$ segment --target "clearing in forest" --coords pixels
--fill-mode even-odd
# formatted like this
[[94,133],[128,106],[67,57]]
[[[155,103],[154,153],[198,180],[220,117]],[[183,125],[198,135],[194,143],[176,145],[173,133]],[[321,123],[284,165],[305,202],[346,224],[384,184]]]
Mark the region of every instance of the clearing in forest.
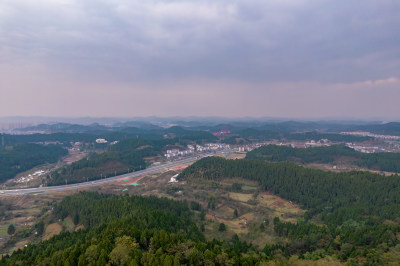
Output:
[[60,224],[56,223],[52,223],[47,226],[44,234],[42,239],[44,240],[48,240],[49,239],[53,236],[58,234],[61,233],[62,229],[62,226]]

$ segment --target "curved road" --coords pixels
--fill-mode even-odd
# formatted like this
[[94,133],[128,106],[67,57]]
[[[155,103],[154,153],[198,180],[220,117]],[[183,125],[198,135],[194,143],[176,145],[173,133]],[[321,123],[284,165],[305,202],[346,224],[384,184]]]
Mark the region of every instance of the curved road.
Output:
[[195,156],[190,157],[180,160],[157,166],[134,172],[108,178],[91,181],[80,183],[57,186],[42,187],[21,189],[9,190],[0,190],[0,197],[3,196],[28,195],[28,194],[33,195],[48,193],[79,189],[84,188],[102,185],[105,184],[117,181],[120,179],[122,179],[143,176],[152,173],[163,171],[172,168],[181,166],[200,159],[206,157],[213,156],[216,154],[231,152],[233,150],[223,150],[216,153],[212,153],[202,154]]

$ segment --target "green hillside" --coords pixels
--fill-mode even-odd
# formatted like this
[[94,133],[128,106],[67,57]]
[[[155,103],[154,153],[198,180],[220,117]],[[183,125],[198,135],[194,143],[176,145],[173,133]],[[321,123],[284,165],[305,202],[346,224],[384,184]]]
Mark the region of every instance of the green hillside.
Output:
[[46,163],[54,163],[63,156],[67,155],[67,150],[62,148],[61,146],[51,145],[44,146],[44,145],[33,144],[23,143],[19,143],[14,145],[5,147],[0,149],[0,182],[2,182],[12,178],[17,174],[28,170],[36,166]]
[[303,164],[310,163],[324,163],[337,164],[345,162],[361,167],[363,167],[374,170],[393,172],[400,172],[400,153],[389,153],[385,152],[377,153],[362,153],[354,150],[343,145],[337,145],[321,147],[301,148],[294,148],[286,146],[266,145],[247,153],[246,159],[251,159],[264,160],[274,162],[278,162],[289,161]]

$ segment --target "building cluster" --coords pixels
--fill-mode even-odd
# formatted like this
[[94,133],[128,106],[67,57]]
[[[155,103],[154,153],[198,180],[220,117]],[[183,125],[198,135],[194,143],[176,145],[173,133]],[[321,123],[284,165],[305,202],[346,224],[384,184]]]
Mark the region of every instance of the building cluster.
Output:
[[322,139],[317,141],[313,140],[309,141],[291,141],[287,142],[271,141],[266,141],[257,143],[253,143],[237,147],[237,151],[240,152],[248,152],[258,148],[262,146],[272,145],[283,146],[288,146],[294,148],[304,148],[313,147],[330,146],[331,142],[327,139]]
[[79,152],[81,148],[82,144],[81,142],[72,142],[70,143],[71,145],[72,146],[67,149],[71,152]]
[[258,143],[253,143],[237,147],[237,151],[240,152],[248,152],[258,148],[262,146],[270,145],[271,144],[278,145],[282,145],[282,143],[268,142],[262,142]]
[[209,151],[216,151],[224,149],[229,149],[230,147],[230,145],[222,143],[208,143],[203,146],[199,145],[196,145],[196,150],[200,152]]
[[[96,138],[96,143],[100,144],[104,144],[109,142],[105,139],[101,138],[97,139]],[[114,145],[118,143],[120,141],[114,141],[110,142],[110,145]]]
[[238,152],[248,152],[254,149],[254,147],[252,147],[249,145],[244,145],[246,146],[242,146],[238,147]]
[[172,150],[167,150],[167,151],[164,155],[167,159],[171,159],[179,157],[184,156],[190,155],[194,153],[194,151],[189,149],[187,150],[182,150],[182,151],[178,149],[170,149]]
[[368,153],[383,152],[390,152],[390,150],[385,149],[385,148],[372,145],[365,145],[350,143],[346,143],[346,146],[355,150],[356,151],[364,153]]
[[175,159],[180,157],[189,156],[195,154],[196,152],[200,153],[205,152],[210,152],[217,151],[230,148],[230,146],[226,144],[214,143],[208,143],[203,146],[201,145],[187,145],[187,149],[184,150],[174,149],[167,150],[164,156],[167,159]]
[[[287,146],[294,148],[305,148],[316,147],[329,146],[342,143],[343,142],[332,142],[327,139],[319,139],[321,140],[299,141],[291,141],[285,142],[271,141],[267,141],[258,143],[254,143],[241,146],[240,145],[237,149],[238,152],[248,152],[253,150],[262,146],[268,145]],[[391,141],[386,139],[384,142],[360,143],[345,143],[346,146],[360,152],[366,153],[385,152],[400,152],[400,145],[398,141]]]
[[24,183],[28,182],[32,180],[36,177],[42,176],[43,175],[47,173],[48,172],[46,172],[42,170],[39,170],[35,172],[32,174],[27,175],[29,176],[22,176],[16,179],[15,180],[16,183]]
[[362,136],[367,137],[371,137],[379,139],[392,140],[400,140],[400,136],[383,135],[370,133],[371,132],[357,131],[355,132],[341,132],[341,134],[345,135]]
[[314,141],[316,140],[312,140],[310,141],[305,143],[304,146],[306,148],[311,147],[315,147],[330,146],[330,143],[328,139],[320,139],[322,140]]

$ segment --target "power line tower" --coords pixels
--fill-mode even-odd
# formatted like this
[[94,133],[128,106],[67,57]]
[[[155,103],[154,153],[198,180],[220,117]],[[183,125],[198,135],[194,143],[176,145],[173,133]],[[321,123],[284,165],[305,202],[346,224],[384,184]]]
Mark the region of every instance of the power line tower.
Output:
[[225,134],[227,133],[227,128],[225,125],[222,129],[221,127],[220,136],[220,142],[221,144],[223,140],[224,141]]

